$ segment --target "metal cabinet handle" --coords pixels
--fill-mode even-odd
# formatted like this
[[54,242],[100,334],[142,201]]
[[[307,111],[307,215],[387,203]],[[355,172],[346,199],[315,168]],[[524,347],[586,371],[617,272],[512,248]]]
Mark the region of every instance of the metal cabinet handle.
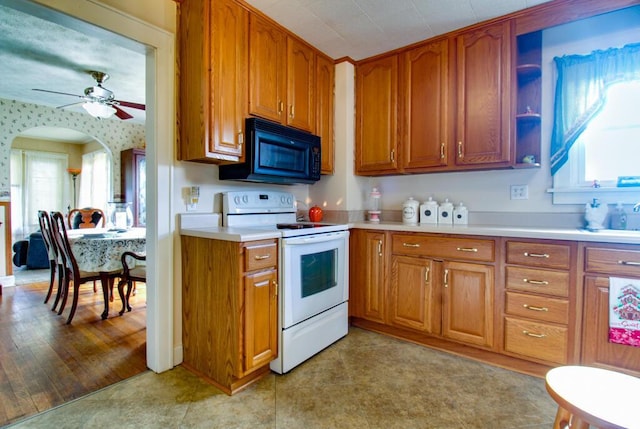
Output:
[[450,270],[446,269],[444,271],[444,287],[446,288],[448,287],[448,283],[449,271]]
[[536,338],[543,338],[547,336],[544,334],[535,333],[524,330],[521,332],[525,335]]
[[425,283],[429,283],[430,268],[428,267],[426,267],[425,272]]
[[420,246],[420,244],[416,243],[404,243],[403,241],[403,245],[404,247],[419,248]]
[[535,311],[544,312],[548,312],[548,308],[546,307],[542,307],[532,306],[527,304],[523,304],[523,307],[530,310]]
[[242,131],[238,131],[238,143],[239,145],[243,145],[244,143],[244,133]]
[[549,283],[548,281],[540,280],[525,279],[527,278],[523,279],[523,282],[530,284],[537,285],[548,285]]
[[271,255],[267,255],[269,254],[265,255],[255,255],[254,258],[256,260],[264,260],[270,258]]
[[295,114],[294,105],[291,105],[290,108],[290,118],[294,118]]
[[278,295],[278,284],[275,280],[273,282],[272,280],[272,284],[274,285],[274,297],[277,297]]
[[278,104],[278,112],[276,113],[280,114],[282,113],[284,109],[284,105],[282,101],[279,101]]
[[458,147],[458,158],[462,159],[464,157],[463,154],[463,145],[462,141],[459,141],[458,144],[457,149]]
[[383,256],[382,251],[382,240],[378,240],[378,256],[382,257]]
[[466,252],[478,253],[478,249],[476,248],[465,248],[457,247],[456,251]]
[[440,151],[440,155],[441,159],[444,159],[445,157],[445,143],[441,143]]
[[630,261],[624,261],[620,260],[616,262],[621,265],[634,266],[640,266],[640,262]]
[[545,253],[543,254],[534,253],[524,252],[524,256],[538,258],[549,258],[550,256],[550,255]]
[[391,150],[390,157],[391,155],[391,162],[395,162],[395,150]]

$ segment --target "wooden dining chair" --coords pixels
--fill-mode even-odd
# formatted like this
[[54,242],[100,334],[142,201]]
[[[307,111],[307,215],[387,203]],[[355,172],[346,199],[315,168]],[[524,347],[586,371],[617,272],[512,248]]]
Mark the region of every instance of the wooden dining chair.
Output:
[[[118,313],[122,316],[126,307],[127,312],[132,310],[129,304],[129,300],[133,284],[133,282],[146,282],[146,265],[136,265],[130,268],[127,258],[132,258],[139,261],[146,261],[146,255],[137,254],[133,252],[127,251],[122,254],[121,258],[123,269],[123,271],[120,282],[118,284],[118,290],[122,303],[122,310]],[[127,285],[126,296],[123,290],[126,283]]]
[[105,227],[106,220],[104,212],[98,208],[73,208],[68,215],[68,227],[71,229],[92,228],[101,227]]
[[63,276],[63,269],[61,259],[59,256],[59,252],[53,236],[50,214],[46,211],[40,210],[38,212],[38,218],[40,229],[48,256],[50,265],[50,284],[44,301],[45,305],[49,300],[52,294],[57,273],[58,281],[58,288],[52,309],[55,309],[59,301],[62,292]]
[[[64,273],[63,278],[63,288],[61,305],[58,314],[62,314],[67,301],[70,289],[70,284],[73,283],[73,297],[72,306],[66,323],[70,324],[75,314],[77,308],[79,289],[80,285],[87,282],[101,280],[101,276],[99,272],[88,272],[80,271],[75,257],[71,249],[66,230],[64,216],[59,212],[53,212],[51,215],[53,236],[62,256],[62,260]],[[110,274],[111,279],[121,274],[119,270]]]

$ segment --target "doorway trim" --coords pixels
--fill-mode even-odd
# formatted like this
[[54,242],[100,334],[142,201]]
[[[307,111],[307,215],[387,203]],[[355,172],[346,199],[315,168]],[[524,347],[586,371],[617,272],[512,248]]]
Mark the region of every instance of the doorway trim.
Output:
[[158,192],[159,189],[170,190],[173,184],[173,167],[175,115],[175,102],[174,98],[175,46],[173,34],[94,0],[31,0],[37,3],[130,39],[146,46],[146,123],[145,128],[147,143],[147,198],[148,202],[147,221],[147,274],[149,287],[147,294],[147,367],[156,372],[162,372],[170,369],[180,361],[174,362],[173,261],[174,257],[173,234],[176,226],[172,216],[171,192]]

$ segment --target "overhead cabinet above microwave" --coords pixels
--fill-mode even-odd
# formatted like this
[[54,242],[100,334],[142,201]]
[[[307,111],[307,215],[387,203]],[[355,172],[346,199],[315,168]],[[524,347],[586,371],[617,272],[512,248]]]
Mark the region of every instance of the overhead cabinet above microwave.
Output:
[[334,61],[257,11],[248,9],[245,3],[232,0],[191,0],[178,3],[178,125],[179,131],[178,160],[211,163],[243,162],[245,157],[245,142],[244,120],[249,116],[260,117],[321,136],[323,158],[322,173],[333,174]]

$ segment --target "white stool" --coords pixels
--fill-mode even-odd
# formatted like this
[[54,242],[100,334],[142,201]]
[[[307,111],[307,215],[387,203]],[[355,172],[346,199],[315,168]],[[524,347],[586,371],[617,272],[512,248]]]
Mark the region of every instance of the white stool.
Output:
[[625,374],[598,368],[579,366],[564,366],[550,370],[546,376],[546,388],[550,395],[559,405],[554,424],[554,429],[588,429],[590,425],[603,429],[640,429],[640,378],[633,377]]

